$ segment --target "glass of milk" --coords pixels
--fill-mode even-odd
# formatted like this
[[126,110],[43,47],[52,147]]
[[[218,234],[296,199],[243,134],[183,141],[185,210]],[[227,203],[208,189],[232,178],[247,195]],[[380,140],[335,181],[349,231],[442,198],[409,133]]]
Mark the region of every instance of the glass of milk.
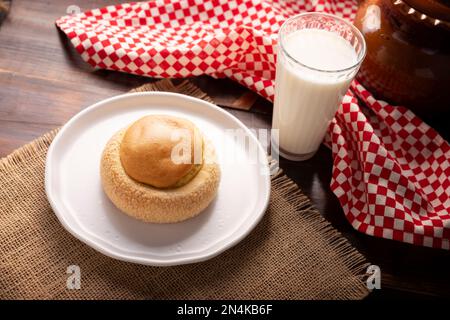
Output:
[[278,143],[273,142],[281,155],[288,159],[298,161],[309,159],[313,156],[319,147],[325,135],[327,129],[361,63],[365,57],[366,47],[364,38],[360,31],[350,23],[336,16],[316,12],[301,14],[288,19],[282,26],[279,32],[275,87],[275,95],[272,128],[278,130]]

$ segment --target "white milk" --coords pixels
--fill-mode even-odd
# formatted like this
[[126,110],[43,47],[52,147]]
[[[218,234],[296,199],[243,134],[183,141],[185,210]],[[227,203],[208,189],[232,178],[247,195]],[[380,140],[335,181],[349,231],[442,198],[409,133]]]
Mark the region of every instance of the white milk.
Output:
[[357,70],[351,70],[344,72],[327,72],[312,70],[316,69],[330,71],[342,70],[354,66],[357,62],[357,55],[350,43],[338,35],[329,31],[316,29],[302,29],[289,34],[283,39],[284,51],[299,63],[295,63],[279,50],[276,74],[274,109],[273,118],[273,129],[279,129],[279,146],[282,155],[293,160],[300,160],[309,158],[316,152],[322,141],[329,123],[332,119]]

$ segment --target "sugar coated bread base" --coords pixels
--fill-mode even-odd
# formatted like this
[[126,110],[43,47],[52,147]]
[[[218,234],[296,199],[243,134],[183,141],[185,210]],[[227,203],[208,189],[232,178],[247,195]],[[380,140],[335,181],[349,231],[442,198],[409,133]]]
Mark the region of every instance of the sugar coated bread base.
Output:
[[126,174],[120,160],[120,145],[126,130],[125,128],[114,135],[107,144],[102,155],[100,173],[104,191],[117,208],[130,216],[146,222],[159,223],[176,223],[194,217],[207,207],[216,195],[220,179],[220,170],[216,160],[215,150],[211,143],[204,138],[204,162],[202,167],[195,177],[186,184],[177,188],[160,189],[135,181]]

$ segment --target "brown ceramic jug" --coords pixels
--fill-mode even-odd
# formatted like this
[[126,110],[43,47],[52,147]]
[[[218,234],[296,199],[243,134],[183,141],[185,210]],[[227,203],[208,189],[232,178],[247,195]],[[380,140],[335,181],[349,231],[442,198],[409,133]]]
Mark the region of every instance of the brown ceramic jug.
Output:
[[367,45],[367,54],[364,62],[361,67],[358,79],[377,97],[398,105],[403,105],[410,108],[420,114],[427,114],[450,109],[450,0],[367,0],[361,2],[354,24],[359,28],[364,35]]

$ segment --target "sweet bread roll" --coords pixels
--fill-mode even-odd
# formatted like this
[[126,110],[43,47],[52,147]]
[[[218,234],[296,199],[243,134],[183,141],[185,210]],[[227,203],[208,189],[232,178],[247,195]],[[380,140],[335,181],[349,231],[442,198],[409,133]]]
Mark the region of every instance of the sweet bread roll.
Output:
[[161,115],[152,115],[140,119],[125,129],[121,130],[114,135],[107,144],[102,154],[100,171],[103,188],[106,194],[110,199],[120,210],[133,217],[147,222],[162,223],[171,223],[185,220],[198,214],[207,207],[216,195],[220,179],[220,171],[212,143],[206,139],[192,122],[177,117]]

